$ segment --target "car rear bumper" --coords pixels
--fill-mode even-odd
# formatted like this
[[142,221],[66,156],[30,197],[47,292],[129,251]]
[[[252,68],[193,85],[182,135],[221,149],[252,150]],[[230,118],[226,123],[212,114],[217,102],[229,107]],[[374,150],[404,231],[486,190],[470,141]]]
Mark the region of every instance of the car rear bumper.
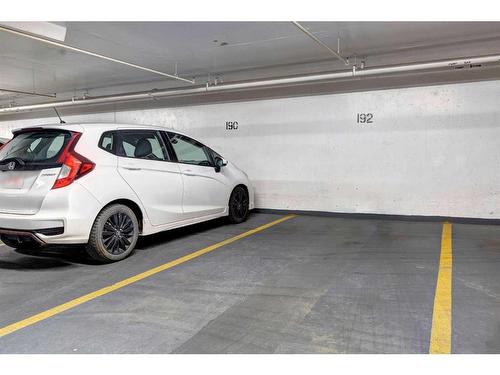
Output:
[[33,227],[28,229],[10,229],[13,228],[20,228],[19,223],[15,224],[15,220],[4,222],[4,224],[10,225],[6,228],[0,228],[0,235],[5,236],[12,239],[16,239],[21,242],[24,240],[32,240],[39,244],[43,245],[47,243],[43,239],[43,237],[59,235],[64,233],[64,225],[63,221],[31,221],[28,226]]
[[40,220],[32,219],[26,220],[26,218],[20,218],[21,215],[10,215],[8,216],[0,214],[0,234],[2,229],[21,229],[27,231],[35,231],[39,229],[46,229],[51,228],[64,227],[64,220]]
[[34,240],[40,244],[76,244],[87,243],[94,220],[102,206],[91,193],[79,184],[75,183],[68,187],[51,191],[46,197],[41,208],[36,214],[30,215],[0,213],[0,235],[17,236]]
[[[0,236],[5,237],[11,240],[14,240],[20,243],[23,243],[33,241],[41,245],[45,245],[46,244],[43,240],[39,238],[36,231],[23,231],[1,228],[0,229]],[[56,229],[59,231],[65,229],[61,228],[50,228],[49,231],[53,231]]]

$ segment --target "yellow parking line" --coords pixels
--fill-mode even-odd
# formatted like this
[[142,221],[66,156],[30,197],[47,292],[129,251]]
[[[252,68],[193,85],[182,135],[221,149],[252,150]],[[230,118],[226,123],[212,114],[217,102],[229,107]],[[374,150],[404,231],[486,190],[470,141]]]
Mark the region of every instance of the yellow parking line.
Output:
[[37,314],[25,319],[1,328],[0,329],[0,337],[2,337],[29,326],[44,320],[89,301],[117,290],[134,283],[181,264],[239,240],[264,230],[296,216],[297,215],[288,215],[279,219],[263,225],[238,235],[209,246],[179,258],[131,277],[114,284],[82,296]]
[[435,295],[431,335],[429,352],[432,354],[451,354],[452,313],[452,224],[447,222],[443,224],[442,232],[440,261]]

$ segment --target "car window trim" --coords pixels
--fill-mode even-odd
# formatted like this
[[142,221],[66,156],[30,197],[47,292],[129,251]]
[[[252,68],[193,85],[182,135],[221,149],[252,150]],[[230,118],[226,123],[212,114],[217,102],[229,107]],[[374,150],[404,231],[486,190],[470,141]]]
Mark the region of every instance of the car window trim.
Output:
[[161,130],[160,132],[163,140],[168,150],[170,155],[172,155],[171,160],[171,161],[176,163],[180,163],[173,147],[173,146],[170,141],[167,131]]

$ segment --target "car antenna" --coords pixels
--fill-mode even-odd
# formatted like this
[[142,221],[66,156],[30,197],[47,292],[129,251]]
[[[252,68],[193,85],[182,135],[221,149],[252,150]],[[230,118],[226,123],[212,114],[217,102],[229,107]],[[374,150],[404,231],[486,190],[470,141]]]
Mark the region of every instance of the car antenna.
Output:
[[64,124],[67,123],[63,120],[62,119],[57,110],[56,107],[53,107],[53,108],[57,115],[60,121],[60,124]]

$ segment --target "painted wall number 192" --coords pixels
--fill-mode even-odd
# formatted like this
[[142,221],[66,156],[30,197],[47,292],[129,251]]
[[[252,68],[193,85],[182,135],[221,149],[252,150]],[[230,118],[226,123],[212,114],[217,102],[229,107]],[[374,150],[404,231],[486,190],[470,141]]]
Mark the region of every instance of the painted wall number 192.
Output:
[[357,123],[360,124],[369,124],[373,123],[373,117],[374,117],[372,113],[358,113],[357,116]]

